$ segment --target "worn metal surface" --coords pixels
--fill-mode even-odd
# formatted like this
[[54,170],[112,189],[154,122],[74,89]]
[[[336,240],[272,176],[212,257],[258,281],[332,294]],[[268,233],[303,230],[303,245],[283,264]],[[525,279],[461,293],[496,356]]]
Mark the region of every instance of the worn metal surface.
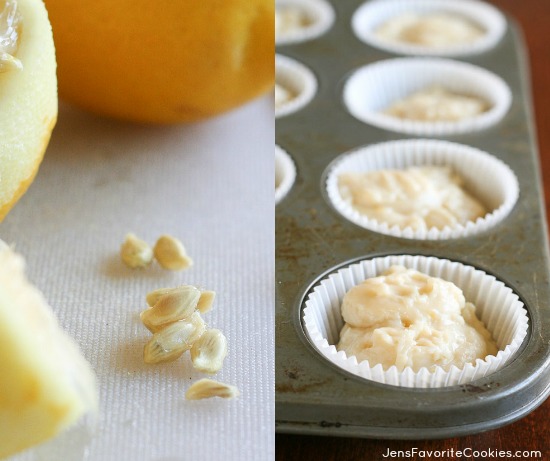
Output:
[[[278,47],[277,52],[296,59],[308,66],[316,75],[319,85],[315,99],[301,111],[276,121],[276,142],[291,155],[297,165],[297,179],[289,194],[276,208],[276,260],[277,282],[276,335],[276,426],[278,431],[310,434],[412,439],[456,436],[494,428],[522,417],[543,401],[550,392],[550,305],[548,249],[537,149],[534,139],[527,63],[520,33],[510,20],[505,37],[495,49],[477,56],[460,59],[486,68],[503,77],[514,92],[513,104],[505,119],[495,127],[477,133],[439,138],[477,147],[499,157],[512,168],[520,181],[520,197],[511,214],[499,225],[473,238],[439,241],[415,241],[376,234],[348,222],[333,209],[325,195],[323,184],[326,168],[336,157],[359,146],[411,136],[388,132],[363,124],[348,114],[341,100],[342,83],[353,70],[368,63],[397,56],[370,47],[355,38],[350,25],[350,17],[361,1],[333,2],[337,16],[336,23],[328,33],[313,42]],[[423,254],[460,261],[493,274],[513,289],[525,302],[530,318],[530,331],[521,349],[512,362],[499,371],[467,385],[428,390],[399,388],[368,381],[347,373],[328,362],[309,343],[301,325],[302,302],[311,286],[325,274],[352,261],[374,257],[382,254]]]

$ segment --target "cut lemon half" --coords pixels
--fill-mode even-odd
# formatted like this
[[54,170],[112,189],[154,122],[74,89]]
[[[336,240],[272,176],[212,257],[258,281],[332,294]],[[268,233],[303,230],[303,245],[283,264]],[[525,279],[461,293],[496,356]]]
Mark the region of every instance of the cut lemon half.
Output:
[[57,118],[57,94],[56,63],[52,33],[46,10],[41,0],[0,0],[0,222],[29,186],[36,174]]
[[24,274],[24,260],[0,240],[0,459],[53,437],[89,411],[95,411],[97,404],[96,379],[91,367],[81,354],[74,340],[60,328],[52,311],[39,291],[29,283]]

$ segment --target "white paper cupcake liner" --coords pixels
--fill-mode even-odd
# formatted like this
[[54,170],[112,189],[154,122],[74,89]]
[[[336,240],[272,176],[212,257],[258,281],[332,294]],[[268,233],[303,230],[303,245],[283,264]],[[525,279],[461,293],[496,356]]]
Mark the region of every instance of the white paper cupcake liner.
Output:
[[[500,41],[506,30],[506,19],[500,11],[491,5],[477,0],[376,0],[365,3],[357,9],[352,18],[352,28],[359,39],[370,45],[389,52],[408,55],[439,56],[461,56],[481,53],[491,49]],[[391,43],[378,37],[374,32],[380,25],[394,17],[407,13],[415,13],[424,14],[434,12],[455,14],[470,20],[486,31],[485,35],[478,40],[469,44],[461,44],[445,47],[436,48],[404,43]]]
[[334,11],[331,5],[325,0],[276,0],[276,9],[287,7],[295,7],[304,13],[308,19],[308,24],[302,28],[278,32],[276,27],[276,45],[285,45],[303,42],[312,40],[324,34],[333,24],[335,17]]
[[[360,68],[354,72],[345,84],[343,91],[344,104],[352,115],[359,120],[382,129],[408,134],[428,136],[437,136],[452,135],[483,130],[500,122],[508,111],[512,100],[512,94],[507,84],[498,76],[482,68],[467,63],[438,58],[397,58],[378,62]],[[490,104],[490,109],[475,116],[456,121],[428,122],[403,119],[382,113],[390,105],[409,96],[414,93],[434,86],[439,86],[453,92],[481,98]]]
[[304,65],[297,61],[288,57],[276,54],[275,59],[275,79],[277,84],[290,91],[294,96],[291,100],[280,106],[275,108],[275,117],[278,118],[294,113],[306,106],[312,100],[316,93],[317,89],[317,81],[313,72]]
[[[519,196],[519,185],[516,175],[506,164],[492,155],[472,147],[443,140],[415,139],[385,142],[360,148],[335,160],[329,168],[326,183],[328,198],[337,211],[348,220],[366,229],[383,234],[403,238],[426,240],[439,240],[466,237],[474,235],[488,230],[506,218],[515,205]],[[485,216],[467,223],[441,229],[433,228],[428,230],[407,228],[403,229],[370,218],[359,212],[341,196],[338,186],[338,178],[340,174],[348,172],[367,172],[386,169],[402,169],[420,166],[448,166],[463,179],[465,189],[482,203],[488,211]]]
[[290,190],[295,180],[296,174],[296,168],[294,163],[289,154],[276,144],[275,147],[275,203],[278,204],[287,194]]
[[[528,327],[528,315],[523,303],[513,291],[493,276],[467,265],[433,257],[401,255],[381,257],[362,261],[333,272],[318,283],[308,297],[303,310],[303,323],[307,336],[317,351],[328,360],[342,369],[368,380],[391,385],[418,388],[432,388],[464,384],[486,376],[504,367],[519,349],[527,335]],[[367,360],[358,364],[355,356],[348,357],[344,351],[337,351],[335,346],[338,342],[340,331],[344,324],[340,308],[345,293],[354,286],[369,278],[378,276],[395,263],[453,283],[463,291],[465,298],[476,306],[476,314],[491,333],[499,349],[497,356],[488,356],[483,360],[479,359],[473,364],[468,364],[461,369],[453,366],[446,372],[441,367],[431,372],[424,368],[416,373],[409,368],[400,373],[394,365],[384,372],[381,364],[371,367]]]

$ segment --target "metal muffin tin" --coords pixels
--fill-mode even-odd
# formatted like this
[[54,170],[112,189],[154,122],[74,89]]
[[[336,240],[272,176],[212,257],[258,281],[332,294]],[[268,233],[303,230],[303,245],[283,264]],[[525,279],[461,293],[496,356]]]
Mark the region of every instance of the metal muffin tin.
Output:
[[[277,47],[277,53],[293,58],[309,67],[318,79],[317,95],[306,107],[295,113],[276,120],[276,143],[290,154],[297,167],[296,180],[289,193],[276,207],[276,429],[280,432],[324,435],[403,439],[451,437],[493,429],[523,417],[543,402],[550,392],[550,305],[548,244],[537,149],[535,141],[525,49],[518,29],[510,18],[505,36],[495,48],[482,54],[458,59],[486,68],[500,76],[509,84],[514,96],[510,111],[499,125],[476,133],[438,138],[477,147],[498,157],[512,168],[519,180],[520,196],[514,209],[502,223],[474,237],[436,241],[420,241],[392,237],[372,232],[347,221],[329,204],[324,185],[327,168],[336,157],[358,147],[388,140],[413,138],[408,135],[385,131],[362,123],[349,114],[342,101],[342,86],[351,72],[365,64],[398,56],[368,46],[355,37],[350,24],[352,15],[362,1],[332,1],[337,21],[327,33],[313,41]],[[434,389],[414,389],[390,386],[365,380],[332,365],[313,348],[304,331],[302,323],[303,302],[314,285],[327,274],[352,262],[388,254],[429,255],[461,262],[492,274],[516,292],[525,304],[529,314],[529,332],[518,354],[501,370],[465,385]]]

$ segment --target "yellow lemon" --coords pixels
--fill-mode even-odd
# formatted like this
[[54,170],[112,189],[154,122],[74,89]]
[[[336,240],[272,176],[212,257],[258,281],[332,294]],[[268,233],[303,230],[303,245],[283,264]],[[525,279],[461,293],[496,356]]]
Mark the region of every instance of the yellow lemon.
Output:
[[57,94],[55,54],[51,29],[43,2],[39,0],[0,0],[0,33],[3,43],[8,42],[7,46],[0,46],[0,221],[24,193],[34,178],[50,138],[57,116]]
[[89,365],[82,356],[76,344],[58,325],[53,313],[39,291],[29,283],[24,274],[24,260],[0,240],[0,371],[0,459],[49,439],[74,422],[87,411],[97,406],[97,396],[95,376]]
[[173,123],[198,120],[218,114],[240,105],[270,90],[274,81],[274,0],[96,0],[90,3],[71,0],[45,0],[53,29],[57,55],[60,97],[89,110],[104,115],[138,122]]

